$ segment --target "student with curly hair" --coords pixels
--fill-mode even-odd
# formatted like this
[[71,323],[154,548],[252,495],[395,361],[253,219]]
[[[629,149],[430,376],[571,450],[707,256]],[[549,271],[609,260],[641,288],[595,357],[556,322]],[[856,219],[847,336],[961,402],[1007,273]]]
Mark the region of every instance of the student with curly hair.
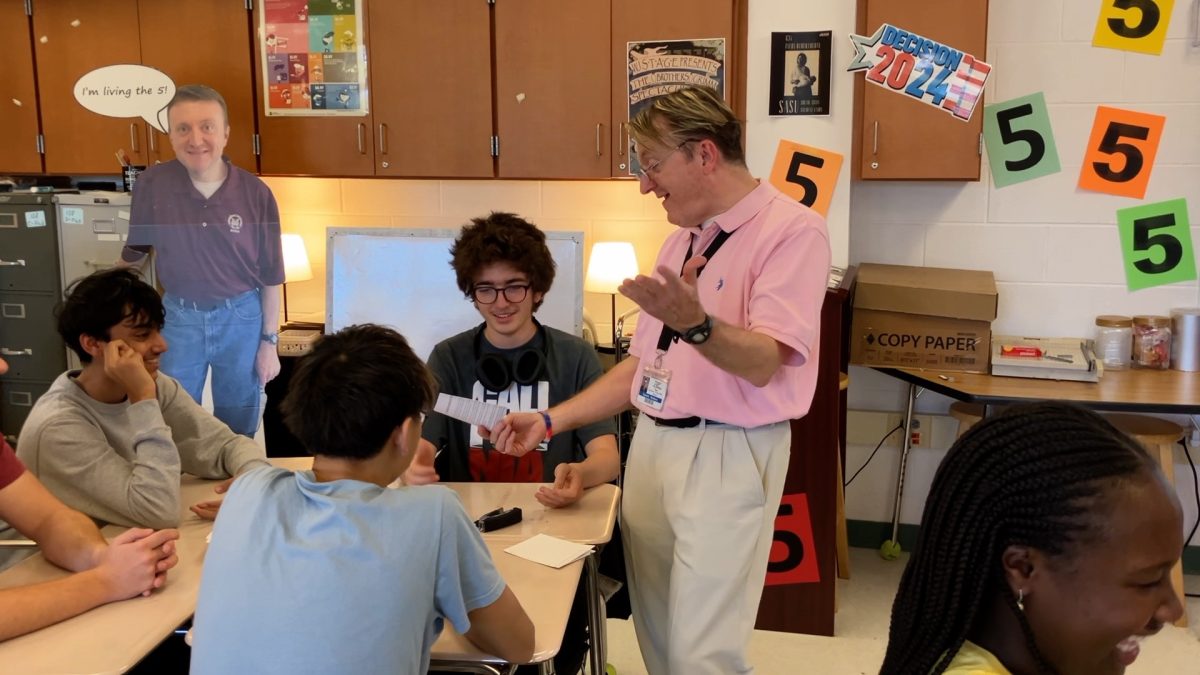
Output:
[[[450,250],[458,287],[481,315],[483,323],[437,344],[427,362],[443,393],[501,405],[512,411],[541,411],[567,400],[601,377],[602,369],[593,347],[580,338],[538,323],[534,315],[554,281],[556,267],[543,232],[526,220],[512,213],[494,212],[465,226]],[[404,478],[409,485],[441,481],[541,483],[533,496],[550,509],[568,506],[581,499],[584,489],[617,479],[620,465],[612,416],[552,436],[536,451],[518,457],[500,452],[471,425],[431,412],[423,428],[421,447]],[[582,580],[554,666],[560,672],[579,672],[587,648],[586,605]]]
[[[436,344],[428,362],[442,393],[503,405],[511,411],[542,411],[573,396],[600,377],[602,370],[594,349],[582,339],[539,323],[534,316],[555,278],[555,264],[542,231],[526,220],[512,213],[494,212],[465,226],[450,250],[458,287],[484,319],[479,325]],[[495,451],[474,427],[433,412],[424,424],[422,449],[405,478],[411,484],[437,481],[483,481],[548,483],[537,490],[536,498],[547,507],[563,507],[578,501],[584,489],[616,479],[620,467],[612,417],[554,435],[539,451],[518,457]]]
[[893,605],[889,641],[881,675],[1045,675],[1100,675],[1121,673],[1138,657],[1140,640],[1182,615],[1169,575],[1183,548],[1181,509],[1174,491],[1147,452],[1097,414],[1063,403],[1040,403],[1012,408],[973,427],[953,446],[937,471],[927,500],[917,547],[904,573]]

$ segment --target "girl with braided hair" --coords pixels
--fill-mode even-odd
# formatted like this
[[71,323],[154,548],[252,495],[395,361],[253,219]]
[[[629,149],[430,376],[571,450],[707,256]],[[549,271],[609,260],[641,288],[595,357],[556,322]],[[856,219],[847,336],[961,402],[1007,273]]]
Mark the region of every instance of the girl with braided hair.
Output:
[[1180,617],[1183,611],[1170,582],[1170,571],[1183,550],[1181,510],[1175,493],[1149,454],[1097,414],[1065,403],[1040,403],[1013,407],[972,427],[955,443],[937,470],[925,507],[918,543],[904,572],[892,610],[889,642],[880,675],[1119,675],[1138,656],[1140,640]]

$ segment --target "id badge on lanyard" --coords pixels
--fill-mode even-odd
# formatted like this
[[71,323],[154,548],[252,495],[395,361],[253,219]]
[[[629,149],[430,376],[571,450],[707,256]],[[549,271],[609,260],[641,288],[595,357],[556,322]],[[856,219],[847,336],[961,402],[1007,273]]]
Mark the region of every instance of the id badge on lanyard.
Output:
[[659,349],[652,365],[643,366],[642,378],[637,397],[638,401],[656,410],[662,410],[666,398],[672,371],[662,368],[662,359],[665,352]]
[[[679,334],[664,324],[660,333],[657,345],[657,352],[653,364],[643,367],[642,378],[637,397],[638,401],[656,410],[663,410],[672,373],[662,367],[663,358],[672,343],[678,340]],[[731,231],[721,230],[702,254],[707,260],[711,259],[731,235]],[[692,243],[689,243],[683,265],[692,258]],[[695,271],[698,277],[703,273],[704,265]]]

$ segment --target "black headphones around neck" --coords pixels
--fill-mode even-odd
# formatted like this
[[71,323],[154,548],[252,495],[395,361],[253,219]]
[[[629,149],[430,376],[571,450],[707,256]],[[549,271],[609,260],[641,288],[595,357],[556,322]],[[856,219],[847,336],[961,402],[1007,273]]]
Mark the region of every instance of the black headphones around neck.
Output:
[[477,328],[474,340],[475,373],[476,379],[490,392],[504,392],[515,382],[520,385],[526,386],[534,384],[545,377],[549,346],[549,340],[544,327],[534,318],[542,348],[533,347],[522,349],[511,360],[497,353],[481,353],[483,335],[486,323]]

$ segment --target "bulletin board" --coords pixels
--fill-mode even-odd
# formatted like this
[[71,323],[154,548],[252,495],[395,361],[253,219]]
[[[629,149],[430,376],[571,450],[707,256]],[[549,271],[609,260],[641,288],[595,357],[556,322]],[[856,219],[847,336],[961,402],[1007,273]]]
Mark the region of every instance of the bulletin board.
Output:
[[[458,287],[450,263],[450,247],[460,232],[456,229],[364,228],[328,228],[327,233],[327,280],[326,326],[329,333],[351,325],[370,322],[390,326],[405,336],[419,357],[425,360],[439,341],[480,324],[482,318]],[[577,336],[582,335],[583,283],[583,232],[546,232],[547,245],[556,264],[554,283],[535,316],[540,322]]]

